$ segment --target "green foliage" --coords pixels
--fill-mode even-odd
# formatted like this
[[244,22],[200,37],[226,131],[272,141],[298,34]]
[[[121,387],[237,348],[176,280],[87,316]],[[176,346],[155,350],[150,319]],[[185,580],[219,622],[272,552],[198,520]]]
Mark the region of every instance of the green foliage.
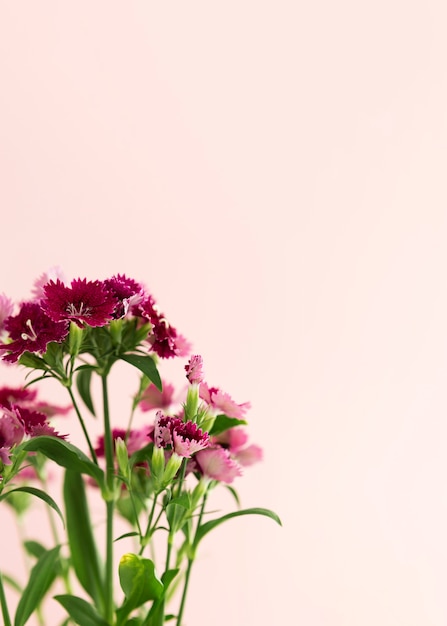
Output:
[[81,398],[88,409],[93,416],[97,416],[96,415],[93,402],[91,394],[91,381],[92,375],[95,370],[94,366],[86,365],[78,368],[76,372],[76,384],[78,392]]
[[209,431],[210,435],[214,436],[218,435],[227,430],[234,427],[240,425],[244,425],[248,423],[245,420],[228,417],[228,416],[224,414],[220,414],[215,417],[214,423]]
[[150,355],[132,354],[124,354],[119,357],[135,367],[145,374],[150,381],[153,382],[159,391],[162,391],[162,381],[154,360]]
[[59,558],[59,554],[60,546],[57,546],[51,550],[47,551],[42,554],[33,568],[32,568],[28,582],[19,601],[17,608],[14,622],[14,626],[24,626],[32,614],[36,609],[44,598],[55,578],[56,564]]
[[74,622],[80,626],[110,626],[108,622],[101,617],[93,606],[83,599],[79,597],[67,594],[53,596],[62,605]]
[[203,537],[216,527],[228,520],[237,517],[245,515],[259,515],[266,516],[270,518],[280,525],[282,525],[281,521],[277,514],[268,509],[262,508],[248,508],[250,509],[239,510],[225,515],[219,518],[207,522],[199,527],[196,534],[194,543],[196,547]]
[[65,474],[64,487],[64,497],[68,539],[72,565],[78,579],[83,587],[92,598],[97,606],[102,607],[104,603],[104,580],[103,571],[97,551],[97,545],[93,534],[85,488],[82,475],[76,472],[67,470]]
[[0,501],[6,498],[11,494],[19,492],[30,494],[42,500],[50,506],[57,513],[64,524],[63,515],[55,501],[45,492],[39,489],[33,487],[27,486],[21,486],[10,490],[0,495]]

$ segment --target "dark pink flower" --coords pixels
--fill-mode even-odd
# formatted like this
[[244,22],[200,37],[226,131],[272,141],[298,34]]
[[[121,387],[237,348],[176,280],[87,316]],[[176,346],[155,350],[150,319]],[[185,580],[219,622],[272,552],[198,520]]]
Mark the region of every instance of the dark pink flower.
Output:
[[5,344],[1,344],[0,347],[10,352],[2,357],[5,361],[16,362],[21,355],[26,351],[35,352],[45,352],[48,343],[53,341],[61,343],[68,333],[68,323],[54,321],[48,317],[39,305],[33,302],[26,302],[21,305],[19,313],[15,316],[11,316],[6,319],[4,323],[4,328],[8,331],[10,342]]
[[178,333],[176,329],[172,326],[158,309],[152,296],[148,296],[140,305],[140,315],[151,323],[152,327],[151,333],[148,338],[154,352],[163,358],[170,358],[176,356],[186,356],[190,350],[190,345],[184,337]]
[[112,319],[117,300],[107,289],[103,282],[97,280],[88,282],[85,278],[73,280],[70,287],[65,286],[60,280],[48,282],[44,287],[45,296],[41,303],[42,307],[54,321],[71,320],[81,327],[85,323],[91,326],[104,326]]
[[158,448],[164,448],[168,446],[172,446],[173,442],[172,432],[174,428],[182,420],[168,416],[163,415],[162,411],[157,411],[155,422],[154,430],[152,434],[154,443]]
[[113,316],[116,319],[126,316],[129,312],[132,313],[133,308],[142,302],[145,296],[144,287],[132,279],[128,278],[124,275],[117,274],[111,278],[104,281],[104,284],[107,289],[116,299],[116,304]]
[[173,404],[174,388],[172,384],[163,381],[162,387],[162,391],[159,391],[155,385],[151,382],[142,394],[139,406],[144,411],[149,411],[155,409],[161,409],[166,410]]
[[48,423],[46,415],[38,411],[29,409],[22,406],[14,407],[25,429],[25,433],[33,437],[44,435],[53,436],[58,438],[65,439],[68,435],[61,435]]
[[203,366],[203,358],[199,355],[193,355],[188,362],[189,363],[185,366],[186,376],[188,380],[191,384],[198,384],[202,383],[204,379]]
[[174,451],[180,456],[185,457],[189,457],[193,454],[207,447],[210,441],[208,433],[202,431],[197,425],[197,424],[190,421],[184,422],[179,422],[174,428],[172,432],[173,444]]
[[194,457],[199,471],[206,477],[215,480],[227,483],[232,483],[235,478],[242,475],[242,470],[236,461],[232,459],[228,451],[220,446],[212,446],[198,452]]
[[201,383],[200,388],[199,395],[210,407],[230,417],[242,420],[246,412],[251,406],[249,402],[238,404],[232,399],[230,395],[215,387],[210,387],[205,383]]

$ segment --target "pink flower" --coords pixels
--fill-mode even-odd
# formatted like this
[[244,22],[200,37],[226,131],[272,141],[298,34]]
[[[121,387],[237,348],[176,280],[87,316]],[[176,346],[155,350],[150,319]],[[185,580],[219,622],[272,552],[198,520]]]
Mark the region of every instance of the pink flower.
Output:
[[202,383],[200,387],[199,395],[210,407],[230,417],[242,420],[246,412],[251,406],[249,402],[238,404],[232,399],[230,395],[215,387],[208,387],[207,383]]
[[11,300],[4,294],[0,294],[0,331],[2,331],[4,327],[4,323],[5,319],[12,315],[13,310],[14,306]]
[[207,447],[210,441],[208,433],[204,433],[196,424],[190,421],[186,422],[180,422],[180,423],[175,426],[172,433],[174,451],[180,456],[185,457],[189,457],[193,454]]
[[176,356],[186,356],[190,350],[190,345],[184,337],[178,334],[177,330],[172,326],[169,323],[162,313],[160,313],[153,297],[149,295],[140,305],[141,316],[152,324],[152,331],[148,338],[154,352],[163,358],[170,358]]
[[21,305],[19,313],[15,316],[11,316],[6,319],[4,323],[4,328],[8,331],[10,342],[5,344],[1,344],[0,348],[7,350],[9,354],[4,355],[3,360],[11,362],[16,362],[21,355],[26,351],[35,352],[45,352],[48,343],[53,341],[60,342],[65,338],[68,333],[68,322],[56,322],[49,318],[37,303],[31,302],[26,302]]
[[229,484],[233,482],[234,478],[242,475],[242,471],[237,462],[232,459],[228,451],[220,446],[212,446],[198,452],[194,457],[198,468],[203,475],[208,478]]
[[139,405],[143,411],[149,411],[155,409],[168,409],[173,404],[174,386],[171,384],[163,381],[162,391],[159,391],[156,386],[152,383],[147,387],[141,396],[141,399]]
[[0,419],[0,461],[5,465],[10,465],[11,463],[10,456],[12,447],[20,443],[25,435],[25,429],[23,424],[19,418],[16,410],[3,407],[2,409],[3,413]]
[[58,279],[65,282],[65,278],[61,268],[57,266],[52,266],[48,271],[43,273],[39,278],[35,280],[32,292],[34,300],[38,302],[45,296],[44,287],[50,280],[55,281]]
[[113,316],[116,319],[126,316],[134,307],[142,302],[145,296],[144,287],[132,279],[128,278],[124,275],[117,274],[111,278],[104,281],[104,284],[108,291],[115,297],[117,302]]
[[213,438],[213,441],[221,445],[227,449],[232,457],[242,466],[248,466],[253,464],[262,460],[263,456],[262,448],[255,444],[247,445],[248,437],[246,430],[241,427],[233,427]]
[[162,411],[157,411],[154,430],[152,435],[154,443],[158,448],[164,448],[173,444],[172,432],[177,423],[180,423],[181,420],[163,415]]
[[85,323],[91,326],[104,326],[112,319],[116,304],[116,299],[106,288],[103,282],[97,280],[88,282],[85,278],[73,280],[70,287],[65,286],[60,280],[48,282],[44,287],[45,296],[41,303],[42,307],[54,321],[71,320],[81,327]]
[[203,368],[203,358],[199,355],[193,355],[188,362],[189,363],[185,366],[186,376],[188,380],[191,384],[198,384],[202,383],[204,379]]

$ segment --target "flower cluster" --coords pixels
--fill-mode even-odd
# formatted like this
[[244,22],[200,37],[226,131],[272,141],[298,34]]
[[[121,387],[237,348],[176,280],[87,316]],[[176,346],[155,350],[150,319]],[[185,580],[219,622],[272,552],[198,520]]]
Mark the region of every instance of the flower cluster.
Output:
[[[187,383],[181,392],[162,379],[158,368],[163,359],[190,356],[190,344],[169,322],[143,284],[120,273],[104,280],[81,278],[67,281],[59,268],[53,268],[35,281],[30,298],[16,305],[4,294],[0,295],[0,357],[6,364],[23,366],[35,374],[25,387],[0,387],[0,499],[13,503],[20,494],[40,498],[61,518],[65,512],[67,537],[60,540],[52,522],[55,546],[51,549],[30,541],[38,560],[21,595],[14,623],[24,624],[33,611],[40,611],[42,598],[58,575],[67,592],[56,597],[73,623],[117,626],[162,624],[169,618],[181,626],[192,566],[201,540],[212,528],[238,515],[257,514],[279,521],[277,515],[265,508],[242,509],[208,521],[207,499],[219,484],[229,485],[243,473],[243,468],[262,459],[261,447],[248,443],[246,414],[251,404],[235,402],[227,392],[206,382],[202,356],[194,353],[183,366]],[[128,422],[112,425],[109,403],[109,375],[116,362],[126,363],[138,376],[137,392],[132,396]],[[117,568],[124,598],[116,599],[113,582],[118,537],[114,534],[114,518],[119,514],[132,528],[123,536],[135,539],[135,552],[122,555]],[[93,486],[105,505],[106,543],[104,563],[99,553],[95,524],[91,521],[86,490]],[[49,421],[55,415],[65,415],[72,409],[82,429],[88,452],[72,445],[67,434],[60,435]],[[50,378],[58,382],[69,395],[71,405],[63,407],[40,401],[33,385]],[[59,506],[48,491],[42,466],[50,461],[64,470],[63,507]],[[92,394],[94,378],[102,385],[102,434],[93,445],[86,413],[98,416]],[[168,533],[164,565],[143,555],[160,531]],[[183,587],[180,603],[175,613],[165,611],[175,586]],[[41,488],[14,483],[16,477],[23,479],[27,468],[36,469],[34,477]],[[0,606],[5,624],[12,624],[0,574]],[[84,597],[73,596],[72,576],[86,593]],[[39,577],[47,581],[45,589],[39,585]],[[136,428],[134,418],[146,422]],[[26,510],[12,504],[17,514]],[[237,493],[229,487],[238,502]]]

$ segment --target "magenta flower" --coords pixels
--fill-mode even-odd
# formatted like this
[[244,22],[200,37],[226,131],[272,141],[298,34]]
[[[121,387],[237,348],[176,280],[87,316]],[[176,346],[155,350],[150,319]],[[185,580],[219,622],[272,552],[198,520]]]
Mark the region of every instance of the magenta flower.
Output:
[[45,296],[41,303],[42,307],[54,321],[69,320],[73,321],[81,328],[84,322],[90,326],[104,326],[112,319],[117,300],[107,289],[103,282],[97,280],[91,281],[76,279],[71,282],[71,287],[67,287],[59,280],[50,282],[44,286]]
[[1,344],[0,348],[7,350],[10,353],[3,356],[4,360],[10,362],[16,362],[21,355],[26,351],[35,352],[45,352],[48,343],[53,341],[60,342],[65,338],[68,333],[68,322],[56,322],[49,318],[38,304],[33,302],[26,302],[21,305],[19,313],[15,316],[11,316],[6,319],[4,323],[4,328],[8,331],[10,342],[5,344]]
[[11,465],[10,454],[13,447],[21,442],[25,434],[25,429],[23,424],[19,418],[16,410],[3,407],[1,409],[3,413],[0,419],[0,461],[5,465]]
[[32,292],[34,301],[39,302],[45,295],[44,291],[44,287],[50,280],[55,281],[59,279],[63,282],[65,281],[64,273],[61,268],[57,266],[52,266],[48,271],[43,273],[39,278],[35,280]]
[[220,446],[212,446],[198,452],[194,457],[199,471],[206,477],[213,480],[224,482],[228,484],[232,483],[235,478],[242,475],[242,471],[237,462],[232,459],[228,451]]
[[249,402],[238,404],[232,399],[230,395],[215,387],[208,387],[207,383],[202,383],[200,387],[199,395],[209,406],[217,411],[221,412],[230,417],[242,420],[246,412],[251,406]]
[[166,410],[173,404],[174,388],[172,384],[163,381],[162,387],[162,391],[159,391],[156,386],[152,383],[148,386],[142,394],[139,405],[142,411],[149,411],[155,409],[161,409]]
[[132,313],[133,308],[142,302],[145,296],[144,287],[132,279],[128,278],[124,275],[117,274],[111,278],[104,281],[105,288],[116,298],[116,304],[113,316],[116,319],[126,316],[128,312]]
[[190,421],[185,422],[181,422],[176,424],[172,431],[173,445],[174,452],[183,457],[191,457],[191,455],[205,448],[209,445],[210,439],[208,433],[204,433],[196,424]]
[[152,346],[152,350],[162,358],[170,358],[176,356],[186,356],[190,350],[190,345],[184,337],[178,333],[175,328],[171,326],[163,314],[159,312],[158,308],[152,296],[148,296],[140,306],[141,317],[148,320],[152,326],[152,330],[148,340]]
[[185,457],[189,457],[196,452],[203,449],[209,445],[209,437],[208,433],[204,433],[196,424],[190,421],[184,422],[180,419],[175,417],[165,416],[161,411],[157,411],[153,436],[154,444],[160,448],[165,448],[171,446],[173,451],[179,456]]
[[188,362],[189,363],[185,366],[186,376],[188,380],[191,384],[198,384],[202,383],[204,379],[203,366],[203,358],[199,355],[193,355]]
[[29,435],[33,437],[44,435],[53,436],[64,440],[68,435],[61,435],[48,423],[46,415],[38,411],[29,409],[24,407],[16,406],[18,407],[14,407],[25,430],[25,434]]

